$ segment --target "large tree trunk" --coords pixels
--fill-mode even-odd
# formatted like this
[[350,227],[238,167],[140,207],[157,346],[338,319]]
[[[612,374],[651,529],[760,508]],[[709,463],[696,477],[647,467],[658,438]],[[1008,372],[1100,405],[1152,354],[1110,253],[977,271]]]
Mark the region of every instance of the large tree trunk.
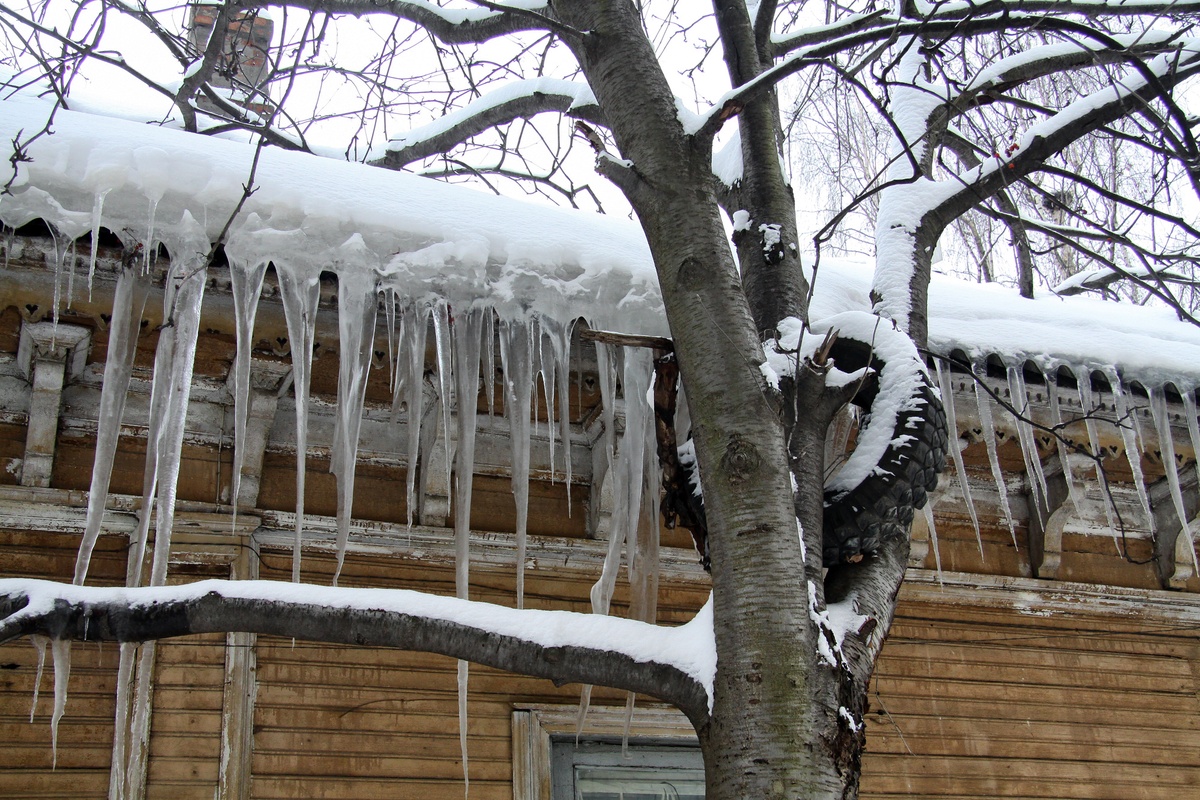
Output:
[[[588,35],[574,46],[627,165],[601,155],[597,165],[625,191],[641,221],[655,262],[694,425],[692,432],[700,465],[711,555],[718,668],[712,717],[698,729],[705,757],[709,800],[739,800],[743,798],[854,797],[858,782],[838,767],[857,762],[862,738],[839,735],[840,683],[849,674],[817,662],[818,629],[814,621],[789,467],[789,438],[779,404],[772,400],[759,366],[764,360],[756,323],[722,226],[712,173],[710,143],[686,135],[677,117],[674,102],[632,4],[557,3],[562,20]],[[819,575],[823,444],[828,413],[801,413],[791,439],[806,462],[801,486],[809,552]],[[776,180],[761,205],[795,220],[794,209],[785,184]],[[824,392],[823,381],[807,388],[799,403],[817,405]],[[772,324],[782,310],[774,307],[758,315]],[[794,291],[790,291],[785,313],[797,310]],[[856,693],[865,698],[865,682]]]

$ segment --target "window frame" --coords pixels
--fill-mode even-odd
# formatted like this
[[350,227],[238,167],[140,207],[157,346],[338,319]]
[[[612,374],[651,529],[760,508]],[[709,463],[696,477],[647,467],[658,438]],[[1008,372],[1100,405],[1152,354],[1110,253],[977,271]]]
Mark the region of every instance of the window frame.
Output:
[[[552,736],[575,736],[579,705],[525,705],[514,709],[512,715],[513,800],[552,800]],[[649,739],[659,743],[699,745],[694,730],[684,714],[675,708],[658,704],[639,704],[635,709],[630,730],[630,738]],[[590,737],[623,737],[625,730],[625,706],[590,706],[582,734]]]

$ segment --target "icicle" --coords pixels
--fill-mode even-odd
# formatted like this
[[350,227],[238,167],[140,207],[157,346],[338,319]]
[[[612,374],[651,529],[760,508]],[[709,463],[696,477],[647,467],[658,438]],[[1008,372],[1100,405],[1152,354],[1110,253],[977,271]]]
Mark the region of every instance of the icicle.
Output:
[[640,513],[632,522],[627,549],[628,573],[630,588],[630,618],[651,624],[657,623],[657,605],[660,559],[660,544],[658,520],[659,498],[659,483],[656,479],[655,470],[657,451],[650,443],[653,439],[653,416],[647,412],[641,435],[645,443],[642,448],[642,465]]
[[640,514],[643,491],[644,458],[645,450],[650,441],[651,409],[647,400],[651,374],[651,352],[643,347],[626,351],[623,383],[623,390],[626,425],[614,471],[614,509],[608,550],[601,575],[591,590],[593,613],[608,614],[619,568],[621,545],[632,540]]
[[76,254],[76,240],[72,239],[69,246],[66,268],[67,272],[67,286],[65,307],[69,310],[73,306]]
[[1001,510],[1013,541],[1014,547],[1018,547],[1015,532],[1015,528],[1004,479],[997,452],[996,435],[991,406],[991,399],[980,385],[984,377],[979,371],[976,367],[975,391],[979,417],[992,474],[997,486]]
[[547,416],[548,449],[551,483],[555,481],[555,401],[556,397],[555,374],[555,366],[552,347],[543,323],[536,339],[537,346],[538,374],[540,376]]
[[134,268],[125,268],[119,276],[113,302],[109,332],[108,353],[105,365],[98,417],[97,436],[84,533],[77,556],[74,583],[81,586],[85,581],[94,547],[100,533],[111,477],[112,467],[119,440],[120,427],[136,354],[140,325],[147,297],[147,285]]
[[300,576],[303,522],[305,502],[309,395],[310,391],[316,322],[320,293],[319,274],[316,270],[276,263],[275,267],[279,280],[290,344],[293,378],[292,382],[295,401],[297,466],[296,483],[295,536],[293,549],[292,582],[299,582]]
[[1021,367],[1010,366],[1006,369],[1011,402],[1017,413],[1016,424],[1018,438],[1031,487],[1031,499],[1035,507],[1030,509],[1036,513],[1036,505],[1040,503],[1042,509],[1049,513],[1048,488],[1032,425],[1028,420],[1032,418],[1028,398],[1028,394]]
[[1102,466],[1103,452],[1100,445],[1095,415],[1099,408],[1092,391],[1090,373],[1085,367],[1076,370],[1078,392],[1088,438],[1090,451],[1095,458],[1095,472],[1097,484],[1102,488],[1102,501],[1108,526],[1119,554],[1119,541],[1113,503],[1110,493],[1104,490],[1105,482],[1102,475]]
[[122,642],[120,646],[116,693],[114,735],[111,763],[109,797],[120,799],[126,796],[127,757],[128,743],[130,737],[129,714],[132,703],[132,687],[134,662],[138,647],[136,643]]
[[477,308],[466,311],[454,321],[453,336],[457,407],[456,419],[458,440],[454,472],[456,481],[455,502],[456,589],[456,597],[467,599],[469,582],[469,539],[475,451],[480,355],[484,311]]
[[[570,344],[572,326],[544,318],[542,323],[551,344],[554,364],[553,368],[557,373],[558,400],[557,405],[559,436],[562,448],[564,464],[564,476],[567,492],[568,517],[571,515],[571,487],[573,466],[571,448],[569,399],[570,395],[569,370]],[[549,423],[553,428],[554,418],[551,414]]]
[[494,310],[490,308],[485,311],[484,322],[484,346],[482,370],[489,417],[494,419],[495,413],[495,378],[496,374],[495,365],[496,316]]
[[[939,584],[942,584],[943,573],[938,536],[932,506],[933,502],[926,502],[922,509],[923,514],[925,519],[930,540],[930,544],[933,550],[935,558],[935,563]],[[982,556],[982,545],[980,545],[981,554]]]
[[339,277],[338,293],[339,357],[338,398],[331,466],[337,482],[337,511],[336,566],[332,583],[336,586],[344,561],[351,521],[358,446],[367,382],[372,358],[377,309],[377,294],[374,274],[366,271],[346,270]]
[[1068,496],[1077,515],[1082,495],[1070,461],[1070,454],[1067,444],[1063,441],[1065,427],[1061,409],[1057,379],[1050,374],[1046,375],[1051,417],[1051,424],[1059,434],[1055,439],[1057,452],[1068,490]]
[[201,307],[208,272],[204,264],[190,265],[174,261],[172,271],[179,269],[169,279],[182,278],[167,316],[171,323],[161,334],[173,341],[164,429],[159,432],[156,473],[157,484],[155,549],[150,582],[153,587],[165,584],[169,558],[177,484],[196,347],[198,338]]
[[241,487],[241,476],[245,455],[245,443],[249,405],[251,362],[251,353],[254,343],[253,330],[267,265],[266,261],[246,267],[240,260],[230,256],[229,261],[236,330],[236,352],[234,368],[234,452],[232,483],[233,523],[235,527]]
[[393,392],[393,399],[395,399],[395,393],[399,379],[399,373],[397,361],[397,357],[399,342],[396,337],[397,331],[396,304],[396,296],[394,290],[388,288],[384,293],[385,322],[387,331],[388,359],[389,373],[388,379],[390,388]]
[[1181,392],[1185,409],[1186,421],[1193,450],[1193,458],[1196,468],[1200,471],[1200,422],[1197,417],[1197,406],[1193,389]]
[[[407,353],[406,348],[409,336],[407,328],[410,321],[403,305],[396,307],[400,300],[393,289],[387,289],[387,307],[391,312],[393,317],[389,322],[389,347],[393,349],[390,358],[391,381],[390,386],[392,392],[390,421],[395,424],[404,405],[408,374]],[[394,337],[394,347],[391,341]]]
[[141,645],[139,653],[132,710],[132,721],[130,729],[130,743],[125,780],[124,794],[128,797],[140,797],[144,794],[145,764],[148,754],[149,735],[152,713],[151,682],[156,656],[156,642],[150,641]]
[[39,635],[32,635],[30,638],[33,645],[38,653],[38,663],[35,678],[30,714],[30,723],[34,722],[39,696],[40,687],[44,671],[46,652],[46,647],[50,640],[47,637]]
[[402,315],[407,318],[404,328],[406,342],[400,349],[407,359],[406,400],[408,433],[406,478],[407,488],[407,525],[411,529],[417,504],[416,485],[418,466],[425,472],[427,465],[419,465],[424,396],[425,355],[428,325],[429,307],[419,304],[405,310]]
[[91,236],[91,249],[87,277],[88,299],[91,302],[93,281],[97,260],[100,227],[105,199],[111,189],[105,189],[96,193],[92,213]]
[[524,594],[524,565],[526,552],[531,436],[532,393],[534,388],[533,357],[533,337],[537,325],[533,320],[518,319],[501,322],[500,344],[505,402],[505,413],[509,423],[512,452],[512,484],[516,513],[517,573],[517,608],[523,608]]
[[615,413],[616,375],[619,370],[621,353],[618,348],[599,342],[595,342],[598,370],[598,384],[601,396],[601,410],[608,464],[613,464],[616,446]]
[[52,768],[56,768],[57,758],[57,743],[59,723],[64,714],[71,666],[70,661],[71,640],[59,639],[54,639],[51,644],[54,673],[54,703],[51,721],[52,751]]
[[[156,350],[152,377],[150,407],[147,429],[145,467],[143,479],[142,505],[140,510],[138,527],[130,542],[131,562],[134,567],[129,585],[136,586],[140,584],[142,567],[144,563],[160,470],[159,455],[168,417],[168,407],[171,401],[172,373],[178,339],[175,326],[171,325],[160,332]],[[178,274],[174,269],[164,285],[164,319],[171,320],[179,289],[174,276]]]
[[1188,517],[1186,512],[1181,489],[1181,483],[1176,460],[1169,416],[1163,386],[1156,389],[1151,388],[1149,392],[1151,416],[1159,439],[1159,446],[1174,508],[1180,525],[1180,535],[1188,538],[1190,545],[1189,549],[1192,555],[1195,574],[1200,575],[1200,560],[1197,556],[1188,525]]
[[441,408],[443,435],[446,449],[445,472],[447,492],[450,491],[452,462],[450,428],[451,406],[451,388],[453,384],[449,310],[446,302],[437,302],[433,309],[439,400]]
[[944,366],[941,359],[935,359],[935,366],[950,434],[949,450],[955,465],[956,473],[967,511],[971,520],[981,558],[985,558],[978,518],[971,493],[963,459],[958,432],[954,399],[954,393],[949,369]]
[[144,255],[143,272],[149,273],[151,265],[151,255],[156,246],[155,241],[155,228],[157,209],[161,194],[151,198],[149,202],[148,229],[144,244]]
[[54,267],[55,273],[52,306],[52,339],[56,338],[62,291],[62,276],[68,252],[66,245],[66,236],[53,224],[47,223],[52,235],[51,237],[55,246],[55,262]]
[[1141,449],[1138,443],[1134,417],[1137,413],[1137,409],[1130,409],[1118,376],[1111,372],[1108,376],[1113,392],[1115,409],[1118,419],[1118,424],[1126,451],[1127,460],[1131,468],[1136,489],[1151,532],[1154,530],[1154,519],[1145,482],[1144,474],[1141,465]]
[[468,748],[467,743],[468,718],[467,697],[469,666],[469,661],[459,660],[457,678],[458,704],[458,715],[460,754],[462,763],[464,787],[464,797],[469,797]]

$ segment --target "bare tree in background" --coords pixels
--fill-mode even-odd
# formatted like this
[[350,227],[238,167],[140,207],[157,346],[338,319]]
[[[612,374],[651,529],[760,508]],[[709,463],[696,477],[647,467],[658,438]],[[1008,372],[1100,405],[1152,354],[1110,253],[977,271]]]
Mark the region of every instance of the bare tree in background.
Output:
[[[476,0],[447,8],[419,1],[299,0],[271,10],[275,31],[262,86],[242,85],[223,36],[257,16],[265,1],[221,4],[204,48],[185,37],[180,11],[103,1],[59,12],[49,4],[0,9],[11,88],[51,93],[64,108],[98,65],[123,74],[163,100],[166,119],[198,133],[241,131],[270,145],[325,153],[331,144],[350,158],[433,176],[515,182],[570,204],[595,205],[595,175],[575,172],[577,150],[590,151],[596,172],[619,190],[643,228],[656,266],[693,421],[711,557],[718,666],[712,707],[695,681],[668,665],[638,663],[585,648],[552,655],[523,640],[410,616],[210,596],[147,613],[143,606],[105,607],[106,625],[85,623],[95,610],[64,602],[37,614],[22,611],[27,598],[10,593],[0,639],[36,632],[67,638],[142,640],[197,631],[259,631],[321,641],[353,641],[431,650],[562,681],[582,680],[646,692],[679,706],[695,725],[705,757],[709,798],[857,796],[868,680],[890,625],[908,554],[908,526],[942,462],[946,422],[924,382],[912,383],[911,410],[896,419],[913,441],[890,445],[873,477],[833,494],[822,485],[825,430],[853,389],[826,383],[831,346],[839,363],[888,368],[870,357],[871,338],[848,334],[804,359],[778,389],[764,381],[763,348],[786,318],[808,321],[811,280],[802,267],[795,195],[783,162],[780,97],[795,98],[788,116],[792,130],[846,141],[835,160],[838,210],[824,239],[866,204],[874,204],[875,232],[841,231],[878,260],[872,297],[883,328],[925,345],[929,280],[938,241],[967,214],[975,251],[985,256],[1004,229],[1033,259],[1023,280],[1067,263],[1106,270],[1091,283],[1132,274],[1144,289],[1187,309],[1173,282],[1193,265],[1196,229],[1158,205],[1165,194],[1197,185],[1196,119],[1180,107],[1176,92],[1200,67],[1200,44],[1190,31],[1200,3],[1003,0],[986,3],[817,4],[720,0],[693,19],[683,4],[556,0],[543,5]],[[117,18],[142,24],[176,68],[168,77],[137,66],[104,37]],[[827,605],[851,602],[863,621],[829,660]],[[1138,158],[1158,177],[1134,193],[1122,169]],[[858,151],[884,135],[890,149],[881,160]],[[725,94],[706,98],[704,82],[723,70]],[[341,38],[345,14],[360,17],[353,46]],[[867,114],[869,129],[841,129]],[[1158,225],[1148,237],[1133,213]],[[721,210],[736,229],[731,250]]]

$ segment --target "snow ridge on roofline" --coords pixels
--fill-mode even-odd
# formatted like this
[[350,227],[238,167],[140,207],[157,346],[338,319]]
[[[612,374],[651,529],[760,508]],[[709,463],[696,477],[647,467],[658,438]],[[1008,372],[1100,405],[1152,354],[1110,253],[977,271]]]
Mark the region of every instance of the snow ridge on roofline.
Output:
[[[561,321],[583,316],[598,326],[658,334],[666,333],[665,317],[649,253],[640,230],[628,223],[596,215],[542,207],[439,183],[422,177],[271,148],[262,150],[251,194],[228,233],[225,252],[244,263],[268,259],[314,270],[374,269],[380,285],[412,298],[439,297],[458,307],[484,301],[508,317],[533,312]],[[207,253],[209,241],[216,238],[243,194],[254,156],[253,146],[103,117],[60,110],[54,118],[53,135],[40,138],[28,149],[29,162],[20,164],[12,195],[0,198],[0,221],[15,227],[40,217],[71,238],[82,236],[98,223],[112,230],[126,230],[142,243],[152,233],[177,260]],[[40,101],[0,101],[0,137],[9,144],[21,131],[26,139],[45,125],[51,106]]]
[[[441,298],[458,307],[482,302],[508,317],[534,313],[565,322],[582,316],[598,327],[657,335],[668,331],[651,258],[639,227],[626,221],[501,198],[407,174],[270,148],[263,150],[251,194],[228,234],[226,253],[244,263],[267,259],[317,271],[374,270],[380,286],[414,298]],[[13,227],[41,217],[71,238],[82,236],[98,223],[145,241],[152,229],[175,258],[203,255],[242,196],[255,151],[248,145],[105,117],[59,110],[52,134],[33,143],[13,185],[13,195],[0,198],[0,221]],[[930,347],[943,354],[959,348],[976,360],[997,353],[1010,364],[1032,360],[1047,372],[1058,367],[1119,372],[1122,378],[1156,386],[1169,380],[1185,391],[1200,385],[1200,329],[1178,321],[1169,311],[1079,297],[1021,300],[1012,290],[935,276],[930,295]],[[813,317],[869,308],[870,267],[825,259],[820,268]],[[42,101],[0,100],[0,138],[9,143],[23,131],[25,138],[44,127],[51,107]]]

